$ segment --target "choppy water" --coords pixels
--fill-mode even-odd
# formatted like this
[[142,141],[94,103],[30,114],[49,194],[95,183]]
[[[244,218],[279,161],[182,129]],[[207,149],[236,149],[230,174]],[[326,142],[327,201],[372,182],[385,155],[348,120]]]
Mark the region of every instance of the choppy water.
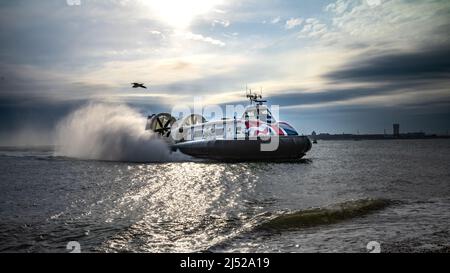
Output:
[[186,159],[179,162],[153,163],[135,163],[79,160],[55,156],[51,147],[36,149],[0,148],[0,252],[65,252],[68,241],[79,241],[83,252],[184,252],[201,251],[224,252],[366,252],[367,242],[374,241],[381,243],[381,251],[449,251],[450,207],[450,141],[446,140],[396,141],[323,141],[316,145],[303,161],[292,163],[221,163]]

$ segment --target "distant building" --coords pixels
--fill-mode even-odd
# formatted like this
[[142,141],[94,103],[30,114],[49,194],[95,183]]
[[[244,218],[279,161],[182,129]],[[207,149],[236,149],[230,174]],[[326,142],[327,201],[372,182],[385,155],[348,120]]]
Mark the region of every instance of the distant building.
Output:
[[396,137],[400,137],[400,124],[393,124],[393,136]]
[[425,138],[426,136],[426,134],[422,132],[408,132],[410,133],[403,134],[403,137],[407,138],[411,138],[415,139],[420,138],[418,139],[422,138]]

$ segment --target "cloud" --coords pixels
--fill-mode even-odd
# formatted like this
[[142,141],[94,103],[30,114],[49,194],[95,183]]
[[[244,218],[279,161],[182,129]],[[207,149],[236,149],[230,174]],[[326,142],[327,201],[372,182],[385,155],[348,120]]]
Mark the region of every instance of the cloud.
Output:
[[374,7],[372,6],[377,6],[382,4],[382,1],[380,0],[366,0],[366,1],[368,5]]
[[280,18],[279,16],[274,18],[269,22],[272,24],[276,24],[280,22],[281,18],[281,16]]
[[[448,31],[450,22],[450,1],[414,1],[392,0],[374,1],[339,0],[327,6],[326,10],[331,17],[331,23],[327,27],[328,29],[327,34],[322,36],[323,43],[331,45],[348,47],[354,44],[363,44],[373,49],[380,48],[384,50],[413,49],[430,44],[441,44],[449,41]],[[436,31],[440,29],[447,29],[447,32],[443,31]]]
[[[4,62],[37,65],[43,68],[59,66],[60,69],[75,68],[92,65],[111,58],[110,53],[114,58],[120,51],[122,57],[128,58],[132,57],[139,58],[153,50],[163,48],[167,46],[166,42],[156,35],[149,34],[148,29],[163,29],[165,25],[144,13],[144,9],[135,3],[120,5],[118,1],[90,1],[76,7],[67,6],[54,1],[35,3],[27,1],[27,3],[15,4],[0,7],[0,39],[2,46],[0,52],[0,59]],[[127,14],[134,14],[128,17]]]
[[292,18],[288,20],[287,19],[285,26],[286,29],[292,29],[302,24],[304,20],[301,18]]
[[336,70],[329,72],[325,75],[326,78],[334,81],[359,82],[366,82],[409,81],[427,80],[431,81],[436,80],[445,80],[449,81],[450,77],[450,45],[444,45],[440,47],[431,47],[416,51],[398,52],[385,52],[372,57],[359,56]]
[[348,10],[350,6],[355,4],[356,1],[350,0],[338,0],[337,2],[331,3],[325,7],[325,10],[328,11],[338,14],[341,14]]
[[[368,95],[345,98],[338,100],[324,101],[320,101],[309,103],[302,103],[283,106],[281,108],[288,109],[339,109],[341,106],[343,110],[350,109],[358,109],[362,112],[368,108],[381,111],[389,109],[406,112],[413,115],[418,108],[426,111],[424,112],[436,112],[447,115],[450,115],[449,107],[450,105],[450,101],[441,91],[431,91],[427,93],[416,91],[409,91],[403,92],[399,91],[386,94],[380,94],[376,93]],[[430,109],[429,106],[439,107],[439,109]]]
[[199,41],[211,44],[217,46],[222,47],[226,46],[226,43],[225,43],[220,40],[209,37],[206,37],[200,34],[195,34],[191,32],[186,32],[181,35],[187,39],[188,39],[196,41]]
[[[444,105],[449,99],[446,76],[449,56],[445,51],[450,39],[450,1],[438,0],[411,1],[401,0],[338,0],[324,7],[322,1],[287,1],[279,2],[254,0],[237,2],[219,1],[206,12],[191,18],[188,27],[180,29],[173,25],[184,11],[180,9],[173,13],[170,6],[160,2],[171,16],[170,20],[162,18],[148,1],[101,0],[97,1],[83,1],[80,7],[72,7],[52,1],[0,4],[0,73],[6,80],[0,83],[0,100],[3,105],[31,104],[39,100],[61,103],[85,99],[125,100],[134,104],[143,103],[163,105],[180,101],[198,94],[215,94],[211,101],[240,100],[242,87],[247,83],[255,88],[262,86],[279,104],[308,106],[323,111],[360,105],[383,108],[387,105],[415,105],[430,99],[429,106],[440,100]],[[148,92],[129,91],[130,81],[151,82]],[[281,97],[286,91],[291,97]],[[168,97],[163,95],[172,94],[176,97]]]
[[230,26],[230,21],[226,20],[216,20],[218,19],[214,20],[212,23],[212,26],[215,27],[216,25],[220,25],[226,28]]
[[290,106],[319,105],[326,103],[333,103],[346,100],[364,97],[371,95],[378,94],[382,94],[387,92],[386,88],[374,88],[366,87],[364,88],[337,88],[325,90],[318,92],[311,92],[299,90],[283,91],[284,94],[275,95],[271,96],[271,103],[279,104],[285,107]]
[[320,22],[318,19],[314,18],[309,18],[305,20],[305,21],[303,29],[300,31],[299,36],[301,38],[313,37],[314,38],[319,38],[325,34],[326,34],[328,29],[326,24]]
[[163,34],[159,31],[155,30],[151,30],[150,33],[154,35],[160,35]]

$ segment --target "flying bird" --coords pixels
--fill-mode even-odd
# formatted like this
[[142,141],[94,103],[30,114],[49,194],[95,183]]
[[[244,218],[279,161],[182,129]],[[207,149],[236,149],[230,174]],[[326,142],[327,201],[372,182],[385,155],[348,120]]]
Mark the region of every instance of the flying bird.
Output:
[[147,89],[147,87],[142,83],[138,83],[134,82],[136,83],[130,83],[132,84],[132,88],[142,88]]

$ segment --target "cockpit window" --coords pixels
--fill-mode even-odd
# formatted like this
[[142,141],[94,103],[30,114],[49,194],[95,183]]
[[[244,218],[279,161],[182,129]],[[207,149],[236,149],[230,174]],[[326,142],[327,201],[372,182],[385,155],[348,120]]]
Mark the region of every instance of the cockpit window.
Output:
[[269,110],[265,108],[261,108],[263,109],[259,109],[259,114],[257,109],[247,110],[244,115],[245,118],[249,120],[255,120],[259,119],[260,121],[267,122],[275,122]]
[[259,119],[264,122],[272,122],[272,117],[270,111],[269,111],[266,109],[260,109],[259,114]]
[[251,120],[256,119],[257,114],[256,111],[257,110],[248,110],[250,111],[246,111],[245,116],[247,118]]

